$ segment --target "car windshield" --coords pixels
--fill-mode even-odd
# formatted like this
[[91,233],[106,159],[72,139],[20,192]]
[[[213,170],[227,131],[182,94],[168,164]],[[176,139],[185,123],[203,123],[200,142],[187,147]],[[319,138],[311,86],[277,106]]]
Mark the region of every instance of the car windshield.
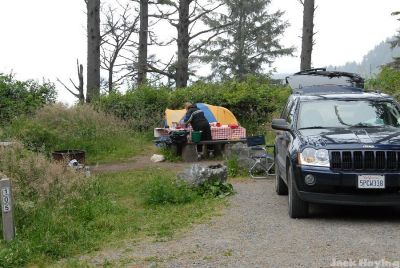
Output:
[[301,102],[297,124],[298,129],[317,128],[336,128],[365,127],[383,127],[387,126],[396,127],[400,127],[400,112],[395,103],[388,101],[360,100],[319,100],[315,101],[311,101]]

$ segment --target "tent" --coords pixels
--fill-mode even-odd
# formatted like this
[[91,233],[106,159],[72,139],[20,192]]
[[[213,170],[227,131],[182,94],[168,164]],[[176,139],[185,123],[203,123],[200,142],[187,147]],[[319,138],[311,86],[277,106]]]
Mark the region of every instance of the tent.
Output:
[[[206,118],[210,123],[214,122],[218,122],[223,125],[234,124],[238,125],[238,121],[231,111],[223,107],[219,106],[215,106],[203,103],[196,103],[197,107],[203,111]],[[186,113],[186,109],[178,110],[173,110],[167,109],[165,112],[166,117],[166,121],[169,126],[171,126],[173,122],[180,122],[184,117]]]

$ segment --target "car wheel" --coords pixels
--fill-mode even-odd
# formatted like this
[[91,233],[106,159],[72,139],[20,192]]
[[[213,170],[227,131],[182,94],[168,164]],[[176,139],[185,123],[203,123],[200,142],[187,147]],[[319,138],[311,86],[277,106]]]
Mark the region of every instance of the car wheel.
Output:
[[306,202],[300,199],[295,189],[295,184],[293,172],[291,167],[289,167],[288,174],[288,194],[289,212],[289,216],[292,218],[304,218],[308,216],[308,214],[309,204]]
[[279,169],[276,164],[275,167],[276,168],[275,175],[276,173],[275,180],[275,190],[278,195],[286,195],[288,194],[288,190],[287,186],[281,177],[279,173]]

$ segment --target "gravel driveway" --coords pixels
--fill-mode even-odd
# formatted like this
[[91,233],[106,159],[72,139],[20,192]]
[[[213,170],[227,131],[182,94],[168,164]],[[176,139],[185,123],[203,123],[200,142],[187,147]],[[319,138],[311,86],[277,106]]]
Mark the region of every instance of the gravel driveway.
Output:
[[[94,264],[101,264],[106,259],[112,262],[125,259],[123,266],[132,267],[317,267],[330,267],[333,261],[352,261],[348,267],[360,267],[359,260],[378,261],[384,260],[395,265],[400,263],[400,210],[391,208],[373,208],[326,206],[311,206],[311,218],[298,220],[289,218],[287,211],[287,197],[277,196],[274,191],[274,183],[273,179],[234,183],[237,194],[231,198],[231,205],[224,211],[222,216],[216,217],[208,223],[199,225],[192,230],[180,236],[175,240],[166,242],[142,243],[128,245],[119,251],[104,251],[90,261]],[[374,263],[361,262],[366,265]],[[335,262],[339,265],[344,263]]]

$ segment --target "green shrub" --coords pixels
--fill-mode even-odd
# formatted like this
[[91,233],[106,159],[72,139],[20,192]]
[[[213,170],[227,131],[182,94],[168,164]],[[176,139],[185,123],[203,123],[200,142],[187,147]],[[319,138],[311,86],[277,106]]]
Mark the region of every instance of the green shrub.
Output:
[[184,183],[168,177],[161,176],[157,176],[144,183],[143,188],[144,203],[148,205],[176,204],[183,204],[188,203],[192,201],[196,198],[196,193],[185,184]]
[[91,106],[85,105],[81,105],[68,108],[62,105],[50,105],[40,109],[31,117],[21,117],[13,121],[10,126],[5,129],[4,136],[21,140],[27,147],[34,151],[41,151],[48,154],[54,150],[77,149],[85,150],[87,154],[87,158],[89,162],[105,161],[111,161],[123,159],[137,155],[146,145],[146,137],[142,134],[135,133],[129,128],[127,123],[119,119],[112,115],[95,111]]
[[230,195],[234,193],[234,190],[232,184],[225,182],[224,183],[217,181],[213,181],[215,182],[207,182],[200,186],[197,190],[200,195],[205,196],[209,196],[213,197],[222,198]]
[[94,104],[98,109],[114,115],[128,122],[131,128],[137,131],[146,131],[160,125],[164,115],[164,112],[169,102],[169,90],[165,88],[161,88],[157,89],[149,87],[141,87],[137,89],[128,91],[124,94],[117,92],[102,97],[96,102]]
[[386,93],[394,96],[398,99],[399,99],[400,89],[400,71],[394,70],[390,68],[386,67],[384,67],[381,72],[377,75],[377,77],[367,81],[367,88],[381,90]]
[[165,88],[156,88],[146,87],[129,91],[125,94],[117,93],[101,97],[99,101],[95,104],[97,108],[106,112],[111,113],[122,119],[129,121],[132,128],[136,130],[145,131],[160,125],[166,108],[177,109],[182,109],[184,103],[188,101],[195,103],[206,103],[225,107],[232,111],[243,126],[247,128],[249,134],[254,134],[264,130],[265,132],[266,122],[270,121],[273,113],[280,111],[289,94],[289,89],[282,86],[273,85],[269,79],[256,77],[248,77],[246,81],[240,82],[233,80],[222,82],[210,83],[198,82],[187,88],[183,88],[172,90]]
[[23,81],[19,81],[14,78],[13,75],[6,75],[0,74],[0,124],[5,125],[12,121],[15,118],[21,115],[32,114],[39,108],[46,104],[54,103],[56,95],[55,87],[53,83],[48,82],[44,82],[41,84],[33,80]]

